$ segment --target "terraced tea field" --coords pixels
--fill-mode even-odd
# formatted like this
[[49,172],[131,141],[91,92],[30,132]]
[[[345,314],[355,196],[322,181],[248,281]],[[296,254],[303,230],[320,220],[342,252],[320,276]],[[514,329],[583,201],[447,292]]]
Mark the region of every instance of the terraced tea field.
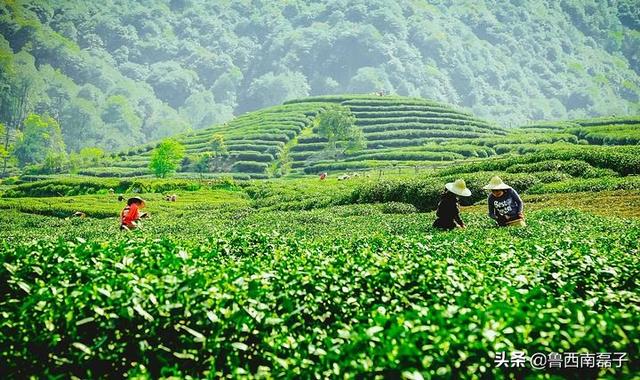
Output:
[[[228,155],[218,158],[214,172],[223,172],[234,173],[235,178],[266,178],[269,166],[278,166],[280,156],[285,146],[305,129],[309,127],[311,120],[322,109],[323,103],[310,103],[302,105],[285,105],[251,113],[235,119],[226,124],[184,135],[180,135],[174,138],[185,146],[188,158],[201,153],[211,151],[211,136],[218,134],[224,137],[224,141],[227,146]],[[82,169],[79,174],[94,176],[134,176],[150,174],[148,167],[152,150],[156,144],[149,144],[116,154],[105,166]],[[184,169],[189,171],[189,162],[185,162]],[[198,173],[192,173],[195,177]]]
[[632,117],[608,117],[583,120],[576,120],[565,122],[533,124],[521,127],[527,131],[550,132],[548,131],[569,133],[590,144],[599,145],[635,145],[640,144],[640,117]]
[[488,157],[496,153],[491,149],[469,145],[463,146],[437,146],[451,139],[460,138],[474,138],[504,136],[507,132],[473,116],[445,105],[420,99],[393,97],[368,97],[324,96],[293,101],[289,104],[299,104],[321,102],[335,102],[347,107],[356,118],[356,125],[361,128],[367,141],[367,149],[346,156],[338,160],[320,160],[315,157],[317,152],[325,148],[327,140],[313,133],[298,139],[298,144],[291,149],[292,168],[311,173],[328,170],[355,169],[380,166],[423,164],[434,161],[451,161],[468,157]]
[[[3,378],[361,378],[572,378],[634,379],[639,372],[640,316],[640,146],[632,142],[638,125],[636,118],[597,119],[532,125],[507,131],[450,107],[420,99],[366,96],[315,97],[243,115],[225,125],[178,136],[188,153],[177,179],[151,179],[147,168],[154,143],[115,154],[99,166],[82,169],[81,175],[21,176],[0,183],[0,368]],[[327,160],[326,142],[312,123],[317,114],[336,102],[350,109],[367,140],[367,148]],[[610,368],[554,369],[500,367],[499,354],[625,354],[627,359]],[[527,228],[499,229],[487,216],[486,193],[482,188],[493,175],[499,175],[524,197]],[[444,233],[430,227],[445,183],[464,178],[473,196],[462,200],[466,228]],[[150,215],[138,231],[119,232],[120,195],[145,197]],[[199,154],[211,152],[213,135],[223,136],[228,152],[218,155],[208,173],[190,172]],[[329,170],[325,180],[310,174]],[[177,194],[177,202],[164,200],[167,194]],[[339,171],[351,171],[349,178],[338,178]]]
[[[447,105],[423,99],[389,96],[345,95],[314,97],[290,101],[283,105],[245,114],[225,124],[174,137],[185,146],[187,154],[177,175],[182,178],[217,177],[226,175],[238,179],[260,179],[287,176],[292,177],[323,172],[339,172],[380,168],[431,168],[453,163],[503,155],[523,154],[556,147],[560,143],[580,146],[589,145],[637,145],[639,140],[640,117],[616,117],[531,124],[520,128],[504,129]],[[344,152],[335,157],[327,151],[327,139],[319,135],[313,124],[314,118],[332,104],[339,104],[348,108],[355,117],[355,126],[363,131],[367,146],[361,150]],[[84,167],[77,172],[81,175],[104,177],[150,176],[149,164],[152,150],[158,143],[152,143],[114,154],[95,167]],[[214,136],[222,138],[228,149],[223,153],[216,153],[211,143]],[[197,164],[200,155],[209,153],[215,156],[204,169],[198,169]]]
[[[182,177],[197,177],[193,165],[197,154],[211,151],[211,141],[213,134],[222,136],[228,148],[228,154],[216,160],[215,165],[207,170],[209,177],[218,173],[230,173],[236,178],[264,178],[289,174],[305,174],[328,170],[336,170],[415,165],[428,165],[435,162],[459,160],[470,157],[488,157],[496,154],[492,148],[478,145],[474,143],[441,145],[455,139],[469,139],[498,137],[508,135],[505,130],[447,105],[421,99],[392,96],[373,96],[354,95],[350,96],[337,96],[313,97],[289,102],[283,105],[249,113],[222,125],[176,137],[186,148],[188,157],[182,166]],[[364,150],[335,159],[328,160],[324,151],[327,145],[327,139],[320,136],[312,124],[314,117],[329,105],[338,103],[350,109],[356,118],[356,126],[363,131],[368,145]],[[148,167],[151,151],[157,144],[148,144],[114,155],[100,166],[80,170],[78,174],[94,176],[120,176],[125,177],[149,175]]]
[[[102,193],[64,197],[2,198],[2,208],[15,201],[18,207],[0,212],[1,231],[0,266],[0,366],[9,378],[73,376],[81,378],[134,376],[148,378],[177,376],[262,378],[281,377],[401,377],[405,378],[480,377],[506,378],[551,374],[582,377],[631,378],[640,369],[634,360],[620,368],[588,369],[578,373],[497,368],[494,360],[498,352],[626,352],[631,359],[639,355],[640,293],[637,256],[640,245],[640,221],[622,215],[602,217],[573,209],[570,197],[557,204],[548,196],[543,206],[527,212],[529,226],[523,230],[495,229],[480,205],[462,210],[468,229],[443,233],[430,228],[434,213],[419,213],[410,204],[394,202],[321,207],[305,212],[297,199],[334,200],[375,188],[376,184],[364,178],[348,184],[332,180],[307,184],[304,180],[259,182],[228,188],[177,189],[178,202],[165,202],[158,193],[145,194],[151,215],[138,232],[119,233],[116,215],[120,206],[114,195]],[[61,218],[51,214],[39,215],[42,205],[35,201],[48,203],[50,208],[70,212],[69,204],[84,211],[101,210],[85,218]],[[640,198],[640,191],[624,191],[605,196],[627,202]],[[599,209],[598,193],[589,193],[594,208]],[[388,180],[408,184],[409,179],[400,177]]]
[[[522,375],[522,371],[495,367],[495,354],[502,351],[549,352],[626,352],[630,358],[638,357],[640,288],[638,283],[640,228],[636,211],[640,194],[638,147],[558,147],[520,156],[494,159],[412,174],[359,177],[348,180],[305,178],[289,180],[126,180],[59,177],[4,187],[0,201],[1,245],[0,292],[0,348],[0,366],[11,377],[47,376],[238,377],[350,377],[355,375],[410,378],[445,377],[486,377],[509,378]],[[487,218],[481,187],[493,174],[500,174],[524,196],[529,227],[521,230],[497,230]],[[475,195],[468,201],[480,203],[462,211],[468,229],[451,233],[434,231],[430,226],[443,184],[457,177],[464,178]],[[120,234],[116,217],[122,205],[109,190],[145,196],[151,216],[140,231]],[[618,369],[586,369],[575,377],[631,378],[639,369],[635,360]],[[162,196],[170,191],[178,194],[178,202],[166,202]],[[531,376],[546,373],[567,375],[572,372],[530,372]],[[70,217],[79,210],[86,218]]]

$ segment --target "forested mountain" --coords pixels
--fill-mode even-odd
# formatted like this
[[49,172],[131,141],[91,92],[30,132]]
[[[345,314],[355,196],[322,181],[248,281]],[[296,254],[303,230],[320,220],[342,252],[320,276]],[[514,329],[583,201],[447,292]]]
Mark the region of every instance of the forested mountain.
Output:
[[0,118],[9,141],[15,138],[32,112],[43,116],[41,123],[60,124],[47,133],[61,133],[68,152],[96,145],[112,151],[192,129],[200,129],[229,120],[235,115],[309,95],[380,92],[444,101],[464,107],[480,117],[495,120],[506,126],[535,119],[562,119],[614,114],[636,114],[640,112],[640,6],[637,0],[579,0],[544,1],[439,0],[433,1],[365,0],[307,1],[108,0],[92,2],[77,0],[25,1],[3,0],[0,4]]

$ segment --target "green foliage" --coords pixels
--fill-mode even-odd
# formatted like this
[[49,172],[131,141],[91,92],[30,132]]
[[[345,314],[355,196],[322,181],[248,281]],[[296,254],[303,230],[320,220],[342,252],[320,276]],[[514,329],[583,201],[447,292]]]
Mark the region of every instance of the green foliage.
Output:
[[304,74],[297,72],[288,72],[280,74],[276,74],[269,72],[253,80],[247,91],[247,100],[252,103],[254,107],[258,108],[282,103],[287,100],[309,96],[310,89]]
[[[531,212],[526,230],[489,229],[484,215],[463,215],[469,228],[454,234],[429,230],[431,219],[422,214],[383,214],[378,207],[350,206],[328,210],[255,213],[239,208],[222,211],[181,209],[182,218],[161,214],[147,222],[145,234],[117,235],[114,220],[55,220],[27,215],[14,219],[15,232],[8,233],[10,241],[23,235],[19,228],[28,227],[29,240],[0,246],[3,318],[0,322],[0,348],[0,364],[9,377],[52,376],[102,377],[109,376],[188,377],[296,376],[348,377],[381,372],[393,377],[464,376],[470,371],[496,378],[537,374],[529,370],[517,373],[495,367],[491,355],[512,345],[528,352],[580,352],[623,351],[631,357],[638,356],[640,318],[634,301],[638,296],[637,257],[640,227],[636,221],[597,217],[572,210]],[[621,368],[602,369],[600,377],[631,378],[639,366],[632,360]],[[32,240],[34,233],[45,234],[68,230],[80,238]],[[429,351],[427,361],[422,347],[435,344],[450,348]],[[226,201],[219,194],[214,202]]]
[[547,161],[560,160],[564,161],[577,160],[583,161],[594,167],[604,169],[610,169],[622,175],[636,174],[640,174],[640,147],[635,146],[623,147],[586,147],[546,146],[533,154],[510,158],[489,160],[468,164],[463,164],[444,170],[443,174],[450,175],[465,173],[471,173],[479,171],[489,171],[506,170],[513,165],[534,163]]
[[[358,186],[353,191],[343,202],[348,203],[373,203],[400,202],[414,205],[420,212],[436,210],[445,183],[453,181],[457,177],[440,177],[438,178],[418,178],[409,180],[401,179],[381,179],[375,182],[365,183]],[[503,179],[519,192],[524,192],[533,186],[542,183],[556,182],[568,178],[562,174],[552,173],[531,173],[527,174],[502,174]],[[486,192],[482,188],[495,173],[476,173],[472,175],[468,174],[464,176],[467,186],[472,192],[472,196],[461,200],[470,205],[486,197]]]
[[35,114],[31,114],[25,119],[22,133],[18,136],[13,153],[22,168],[28,165],[43,165],[52,170],[60,167],[66,158],[65,146],[63,141],[60,127],[56,120],[48,116],[42,116]]
[[318,128],[318,134],[322,137],[326,138],[329,144],[335,144],[340,141],[344,141],[349,140],[351,131],[353,130],[356,119],[354,115],[350,112],[348,108],[336,105],[332,105],[319,114],[315,119],[314,122],[315,127]]
[[553,183],[535,185],[528,192],[534,194],[572,193],[581,192],[594,192],[620,190],[640,190],[640,177],[636,176],[618,178],[613,177],[599,178],[588,178],[576,180],[564,181]]
[[167,139],[160,143],[152,152],[149,167],[157,177],[164,178],[168,175],[176,171],[180,162],[184,156],[185,152],[184,146],[175,140]]
[[37,197],[56,197],[104,193],[107,190],[112,189],[117,193],[131,193],[135,192],[154,193],[160,193],[179,190],[194,191],[204,187],[212,189],[231,189],[237,187],[234,181],[228,178],[220,178],[208,181],[206,187],[201,183],[187,180],[171,179],[139,179],[133,180],[129,179],[123,180],[110,178],[100,179],[84,177],[57,178],[21,183],[4,192],[3,197],[8,198]]
[[418,211],[414,205],[406,203],[396,202],[388,202],[382,204],[382,212],[386,214],[407,214],[414,213]]
[[250,161],[236,161],[231,167],[231,172],[250,173],[264,173],[268,166],[266,163]]
[[193,158],[193,167],[195,171],[201,174],[210,171],[210,166],[211,160],[214,158],[212,154],[207,152],[208,153],[201,153],[197,155]]
[[[225,122],[239,114],[310,94],[333,94],[348,91],[364,93],[382,90],[412,97],[424,97],[463,106],[484,117],[490,117],[506,125],[521,124],[528,120],[582,118],[592,115],[637,114],[640,95],[638,50],[640,41],[635,3],[631,0],[611,2],[509,3],[497,7],[485,0],[473,5],[439,1],[433,3],[392,1],[385,3],[318,2],[223,6],[202,0],[142,4],[136,2],[50,3],[12,2],[1,5],[0,66],[0,97],[4,98],[0,119],[13,131],[29,112],[52,115],[60,122],[66,144],[73,152],[89,145],[111,150],[162,139],[174,133],[201,129]],[[113,96],[127,98],[129,110],[113,105]],[[322,96],[315,100],[341,103],[340,96]],[[370,105],[356,103],[351,104],[365,111]],[[516,15],[521,11],[530,16],[525,19]],[[435,110],[443,103],[431,102]],[[107,111],[116,108],[113,119]]]
[[[3,145],[0,145],[0,159],[3,160],[7,157],[9,156],[9,149]],[[8,131],[7,131],[5,127],[1,122],[0,125],[0,138],[3,138]]]
[[610,169],[605,169],[595,168],[583,161],[575,160],[562,161],[558,160],[552,160],[548,161],[543,161],[526,164],[516,164],[506,168],[506,172],[513,173],[525,173],[549,171],[557,171],[565,173],[574,177],[588,178],[601,177],[613,177],[617,175],[617,173]]
[[221,134],[217,133],[212,136],[211,143],[211,151],[214,156],[224,155],[228,154],[228,149],[224,140],[224,136]]
[[314,120],[314,125],[317,129],[320,136],[327,139],[327,150],[335,151],[340,143],[344,145],[341,152],[356,151],[366,147],[366,140],[362,131],[355,126],[356,117],[345,107],[337,105],[332,105],[319,114]]
[[94,147],[86,147],[81,149],[77,154],[72,152],[69,156],[69,164],[71,168],[71,171],[76,171],[80,168],[98,165],[105,156],[104,150]]

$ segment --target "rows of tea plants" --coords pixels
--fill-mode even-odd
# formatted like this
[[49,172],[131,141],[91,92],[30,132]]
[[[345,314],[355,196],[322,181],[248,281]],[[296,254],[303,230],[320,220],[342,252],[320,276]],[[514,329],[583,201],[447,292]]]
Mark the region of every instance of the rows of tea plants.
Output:
[[[312,119],[323,107],[325,103],[305,103],[277,106],[246,114],[227,123],[202,130],[176,136],[174,138],[185,146],[187,155],[180,168],[184,172],[194,172],[198,154],[212,151],[212,140],[214,135],[221,135],[227,148],[226,152],[215,161],[215,172],[225,172],[242,175],[248,175],[253,178],[265,178],[268,166],[278,160],[284,146],[304,129],[308,127]],[[113,155],[100,166],[80,169],[80,174],[95,176],[126,176],[137,176],[149,174],[148,166],[152,150],[158,143],[152,143],[137,147]]]
[[233,179],[226,177],[202,181],[171,179],[97,179],[92,177],[72,176],[67,177],[60,176],[41,179],[19,181],[4,191],[1,195],[6,198],[29,197],[57,197],[92,194],[106,194],[110,192],[116,194],[123,193],[164,193],[172,191],[193,191],[201,189],[232,189],[237,186]]
[[556,145],[550,145],[542,148],[531,154],[519,156],[487,160],[471,163],[461,163],[443,171],[444,174],[457,174],[491,170],[506,170],[514,165],[523,164],[540,163],[551,160],[558,161],[583,161],[596,168],[613,170],[620,175],[635,175],[640,174],[640,146],[625,146],[611,147]]
[[624,116],[620,117],[604,117],[588,119],[574,120],[563,122],[533,123],[520,128],[528,132],[559,132],[570,133],[576,136],[583,141],[596,145],[635,145],[640,144],[640,116]]
[[[339,171],[390,166],[430,166],[433,162],[454,161],[498,155],[524,154],[540,150],[551,144],[579,145],[638,145],[639,117],[616,117],[535,123],[518,128],[504,129],[449,105],[423,99],[394,96],[352,95],[331,95],[292,100],[282,105],[248,113],[222,125],[174,137],[186,146],[187,155],[181,165],[182,177],[202,177],[202,154],[211,153],[213,135],[222,135],[228,150],[209,160],[205,173],[230,173],[236,178],[267,178],[290,174],[294,175],[313,174],[325,171]],[[342,153],[336,157],[325,150],[327,143],[326,138],[319,136],[311,122],[316,115],[333,102],[348,107],[355,117],[355,125],[362,130],[366,139],[366,148],[359,152]],[[101,177],[127,177],[151,175],[148,166],[152,150],[158,143],[154,142],[114,154],[96,167],[81,168],[78,174]]]
[[[193,376],[198,377],[383,377],[404,378],[481,377],[504,378],[533,374],[530,370],[497,368],[494,362],[496,352],[627,352],[630,359],[638,356],[640,316],[638,270],[640,223],[633,221],[596,217],[571,210],[530,212],[527,230],[493,229],[484,214],[463,215],[470,227],[457,233],[443,233],[429,229],[433,214],[384,214],[382,207],[355,205],[322,210],[295,212],[253,212],[240,208],[227,214],[192,213],[183,221],[168,217],[165,222],[172,233],[163,236],[161,225],[142,233],[110,236],[99,220],[69,221],[92,238],[70,238],[12,239],[11,235],[51,235],[54,221],[32,226],[31,231],[0,231],[10,244],[0,245],[0,367],[8,378],[51,377]],[[630,378],[640,370],[639,362],[632,360],[621,367],[572,375],[577,377]],[[36,224],[46,217],[31,216],[17,225]]]
[[[415,170],[401,174],[393,170],[382,170],[357,173],[345,181],[339,181],[338,175],[331,175],[324,181],[310,177],[287,180],[270,180],[234,181],[227,178],[211,179],[195,181],[186,179],[166,180],[111,180],[76,178],[59,178],[21,184],[5,190],[0,201],[0,209],[16,209],[40,214],[64,216],[75,210],[96,216],[105,214],[73,199],[30,200],[24,197],[54,197],[87,194],[107,194],[107,189],[112,188],[116,194],[122,192],[128,196],[132,194],[176,192],[180,195],[199,189],[224,189],[237,191],[239,196],[248,198],[254,208],[288,210],[320,208],[346,204],[399,202],[412,205],[422,212],[435,209],[444,185],[458,178],[464,179],[474,195],[462,201],[468,204],[481,200],[487,194],[482,188],[492,176],[499,175],[522,194],[618,190],[636,190],[639,177],[628,174],[636,174],[640,167],[640,152],[638,147],[574,147],[566,146],[562,148],[555,147],[522,156],[486,159],[471,163],[428,169],[418,169],[419,161],[402,161],[408,165],[415,165]],[[315,167],[321,169],[337,168],[351,170],[385,165],[382,160],[345,161],[339,162],[319,162]],[[112,206],[103,208],[117,196],[106,196],[107,203],[97,209],[115,213]],[[410,153],[402,158],[411,158]]]
[[[367,149],[358,153],[342,157],[333,163],[322,158],[321,152],[326,146],[326,140],[316,135],[301,137],[292,149],[293,168],[302,170],[306,173],[316,173],[321,171],[394,165],[406,165],[408,161],[424,162],[462,159],[466,157],[458,152],[455,146],[451,146],[451,150],[446,150],[446,145],[436,150],[429,150],[423,146],[436,139],[441,143],[452,139],[490,137],[506,135],[506,131],[449,106],[421,99],[386,96],[346,96],[324,96],[292,101],[295,105],[310,102],[327,101],[339,103],[349,108],[356,118],[356,125],[362,129],[367,142]],[[344,162],[358,162],[349,165]],[[477,151],[487,152],[479,148]]]

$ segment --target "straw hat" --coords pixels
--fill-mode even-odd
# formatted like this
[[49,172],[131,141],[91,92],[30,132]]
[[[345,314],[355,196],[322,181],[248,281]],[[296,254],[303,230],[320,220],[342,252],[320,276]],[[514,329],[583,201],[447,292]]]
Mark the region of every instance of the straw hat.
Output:
[[511,189],[511,187],[503,182],[501,178],[497,176],[493,176],[490,181],[488,185],[484,186],[483,189],[488,190],[502,190]]
[[129,198],[127,202],[127,206],[128,204],[129,206],[134,203],[140,203],[141,206],[139,207],[143,207],[146,205],[145,201],[141,198],[136,196],[136,197]]
[[467,197],[471,195],[471,191],[467,188],[464,180],[459,179],[454,182],[448,183],[445,186],[446,189],[451,192],[457,195]]

